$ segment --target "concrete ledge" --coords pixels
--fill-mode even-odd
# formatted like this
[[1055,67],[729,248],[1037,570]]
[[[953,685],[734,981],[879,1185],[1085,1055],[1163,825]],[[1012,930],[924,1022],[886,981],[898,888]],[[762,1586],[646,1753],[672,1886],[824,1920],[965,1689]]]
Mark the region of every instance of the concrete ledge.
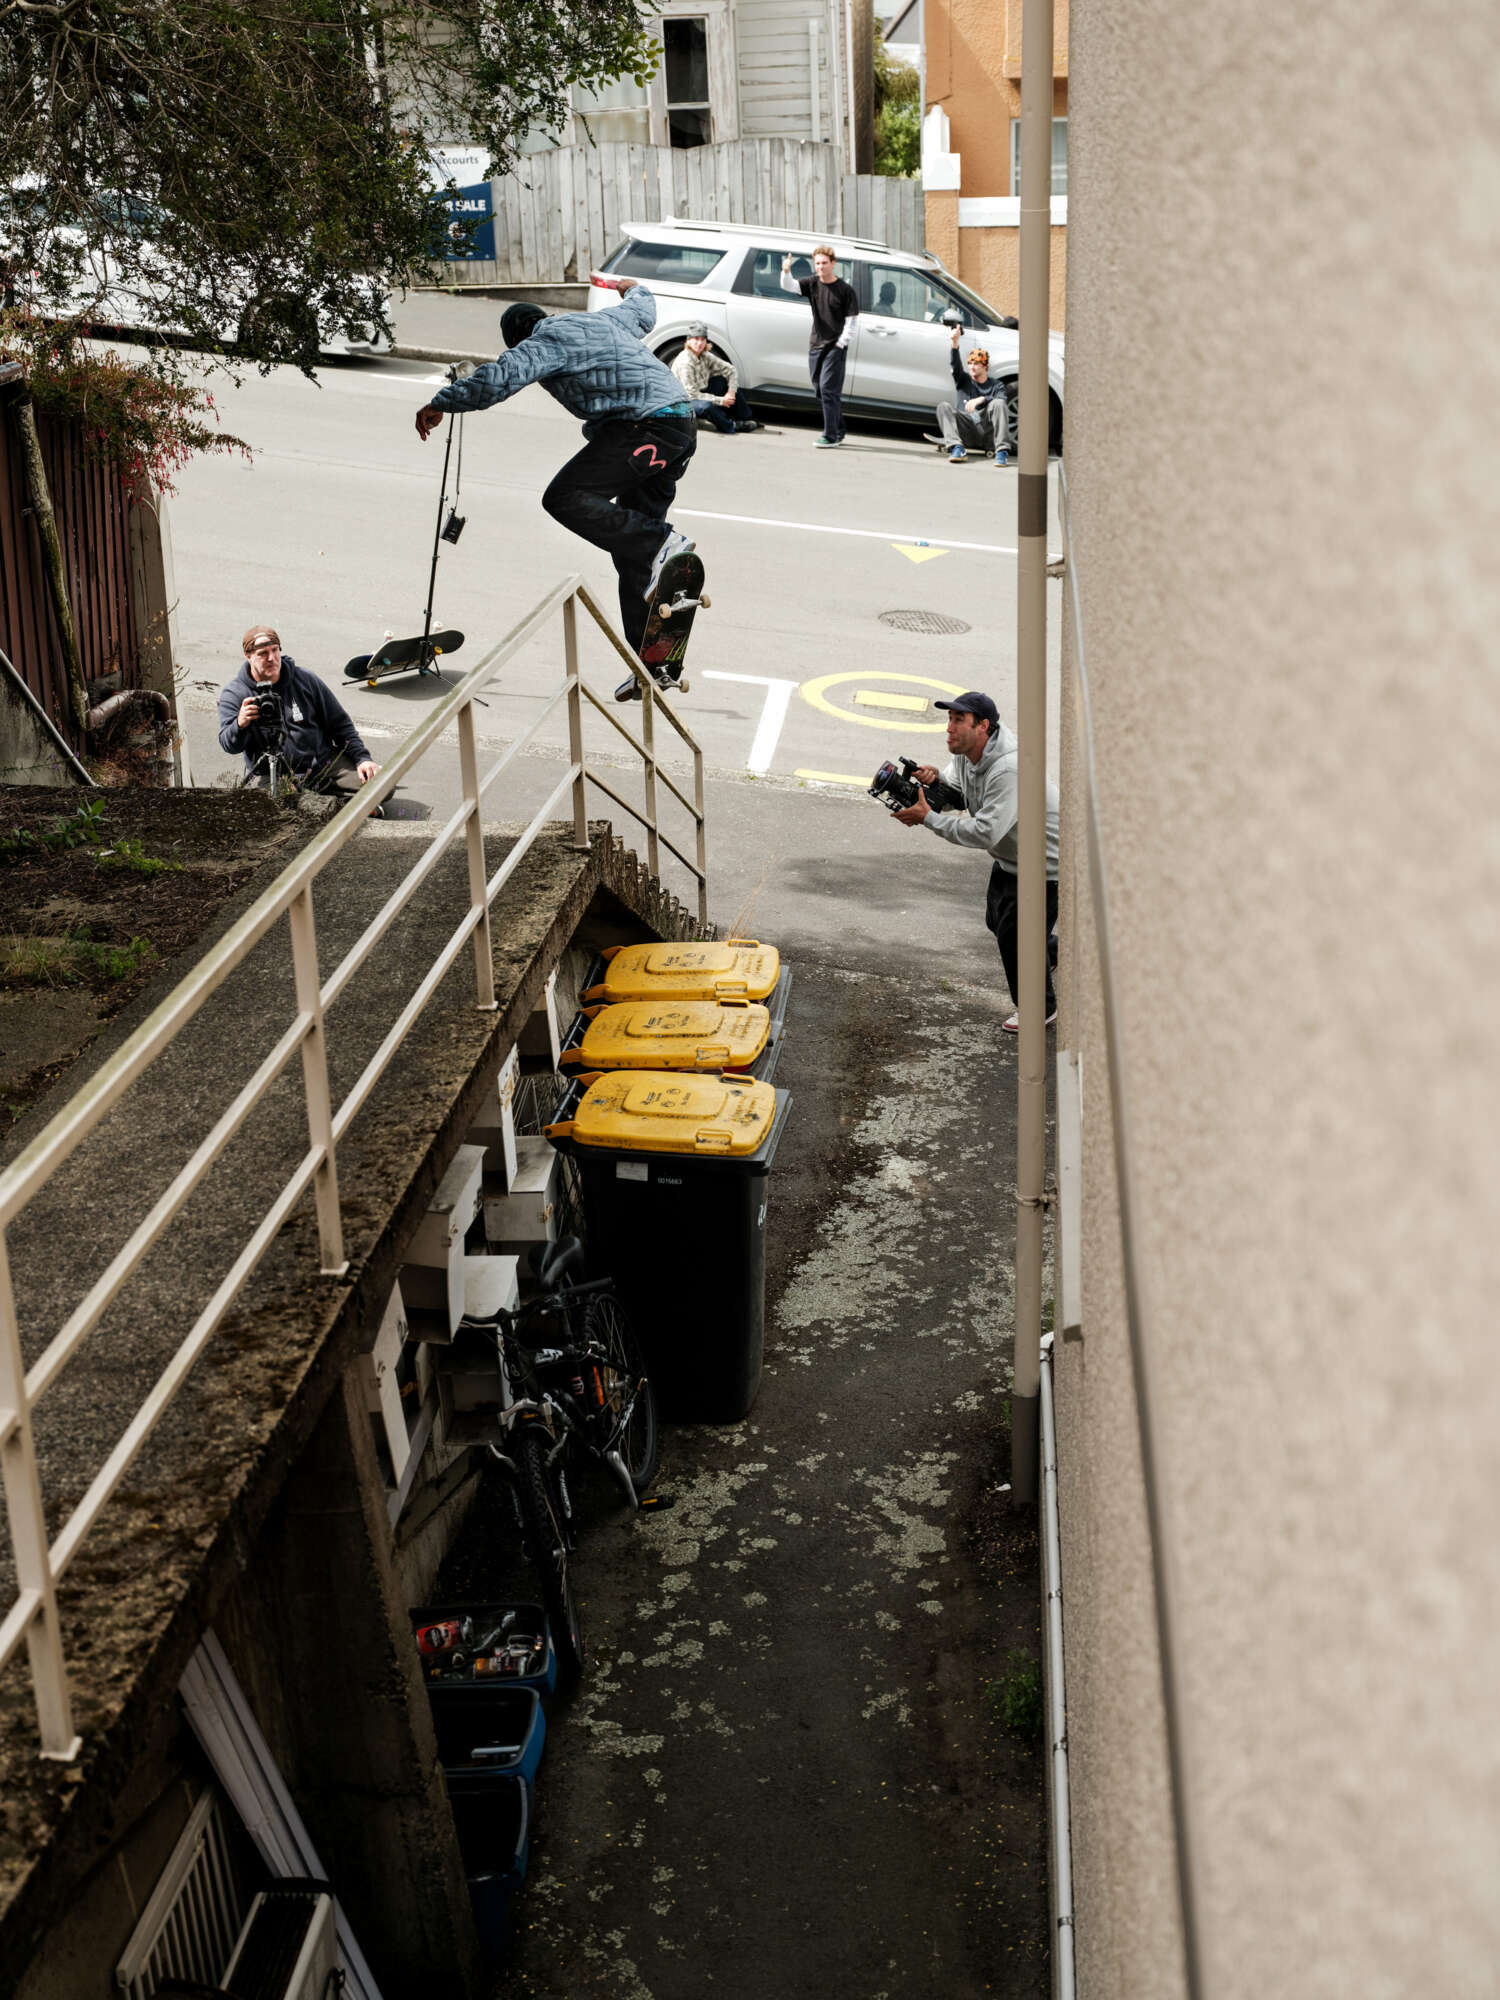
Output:
[[[472,969],[466,954],[412,1031],[339,1150],[349,1274],[338,1281],[319,1276],[312,1206],[305,1202],[284,1228],[62,1582],[59,1605],[84,1752],[71,1768],[40,1761],[24,1654],[1,1679],[0,1990],[12,1989],[79,1883],[106,1853],[116,1809],[144,1747],[159,1742],[187,1659],[227,1597],[353,1357],[369,1345],[410,1235],[568,943],[694,934],[694,924],[601,822],[586,853],[573,848],[570,827],[549,830],[526,857],[495,908],[496,1014],[472,1007]],[[63,1168],[11,1231],[30,1360],[170,1174],[236,1084],[215,1065],[252,1067],[286,1018],[287,970],[263,944],[179,1038],[180,1062],[159,1064]],[[246,1151],[231,1145],[203,1199],[191,1201],[155,1254],[37,1414],[49,1420],[44,1477],[52,1506],[72,1503],[130,1411],[265,1205],[253,1177],[260,1162],[271,1185],[306,1143],[299,1084],[293,1083]],[[340,1006],[355,1010],[349,1049],[334,1063],[336,1100],[399,1006],[399,979],[453,919],[444,897],[463,893],[461,851],[448,882],[440,866],[384,965],[379,947]],[[325,953],[357,933],[410,861],[399,842],[356,843],[317,907]]]

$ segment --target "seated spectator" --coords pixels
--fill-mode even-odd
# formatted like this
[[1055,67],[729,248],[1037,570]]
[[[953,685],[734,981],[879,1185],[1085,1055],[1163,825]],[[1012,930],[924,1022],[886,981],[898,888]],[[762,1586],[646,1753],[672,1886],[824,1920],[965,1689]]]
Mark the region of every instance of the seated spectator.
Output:
[[219,696],[219,740],[225,752],[243,754],[247,785],[267,785],[273,756],[279,756],[301,786],[320,791],[341,791],[340,778],[352,772],[363,785],[379,772],[346,710],[324,682],[283,654],[277,632],[268,625],[256,625],[243,635],[244,664]]
[[970,448],[992,454],[994,463],[1003,467],[1011,463],[1009,406],[1003,381],[989,377],[987,350],[976,346],[969,354],[967,371],[957,353],[963,328],[955,324],[951,329],[950,364],[957,395],[956,402],[945,401],[935,408],[939,429],[951,463],[963,463]]
[[707,326],[700,323],[690,326],[685,345],[672,364],[672,372],[684,388],[696,418],[705,418],[722,433],[747,432],[763,428],[753,415],[747,399],[738,390],[736,368],[710,347]]

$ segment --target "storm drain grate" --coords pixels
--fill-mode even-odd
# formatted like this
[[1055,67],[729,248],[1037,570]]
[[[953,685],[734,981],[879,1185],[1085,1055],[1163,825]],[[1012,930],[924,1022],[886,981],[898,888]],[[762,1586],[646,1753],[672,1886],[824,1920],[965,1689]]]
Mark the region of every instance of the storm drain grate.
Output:
[[963,620],[933,611],[920,609],[892,609],[877,614],[881,623],[901,631],[932,636],[957,635],[969,632],[972,627]]

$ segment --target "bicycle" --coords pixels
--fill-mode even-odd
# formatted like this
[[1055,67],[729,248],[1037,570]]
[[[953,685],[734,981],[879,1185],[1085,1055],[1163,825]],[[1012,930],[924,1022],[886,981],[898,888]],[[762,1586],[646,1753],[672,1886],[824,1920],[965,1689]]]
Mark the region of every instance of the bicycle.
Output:
[[634,1508],[656,1475],[661,1455],[655,1396],[642,1360],[639,1344],[608,1278],[574,1281],[585,1260],[582,1242],[571,1235],[532,1253],[538,1291],[515,1312],[501,1308],[492,1319],[463,1319],[461,1327],[493,1335],[500,1364],[501,1399],[498,1421],[506,1442],[488,1449],[506,1473],[526,1554],[536,1573],[561,1672],[575,1679],[584,1664],[584,1643],[570,1563],[575,1546],[567,1461],[577,1447],[611,1470]]

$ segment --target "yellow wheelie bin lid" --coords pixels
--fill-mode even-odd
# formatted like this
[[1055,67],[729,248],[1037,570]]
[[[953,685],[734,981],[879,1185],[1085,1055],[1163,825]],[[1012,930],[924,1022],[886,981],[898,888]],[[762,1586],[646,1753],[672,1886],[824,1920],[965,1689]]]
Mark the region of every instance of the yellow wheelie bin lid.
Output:
[[611,948],[603,954],[607,962],[602,982],[591,987],[583,996],[584,1001],[612,1003],[649,999],[740,999],[762,1002],[773,992],[781,972],[777,948],[745,938],[718,942],[666,942]]
[[584,1079],[586,1087],[572,1117],[546,1127],[546,1137],[619,1150],[736,1157],[755,1153],[769,1136],[776,1116],[776,1094],[772,1086],[750,1078],[701,1075],[683,1072],[622,1070]]
[[567,1070],[637,1069],[715,1071],[746,1069],[758,1059],[770,1035],[771,1017],[765,1005],[741,1001],[652,1001],[625,1002],[584,1011],[591,1016],[577,1045],[562,1050],[558,1065]]

